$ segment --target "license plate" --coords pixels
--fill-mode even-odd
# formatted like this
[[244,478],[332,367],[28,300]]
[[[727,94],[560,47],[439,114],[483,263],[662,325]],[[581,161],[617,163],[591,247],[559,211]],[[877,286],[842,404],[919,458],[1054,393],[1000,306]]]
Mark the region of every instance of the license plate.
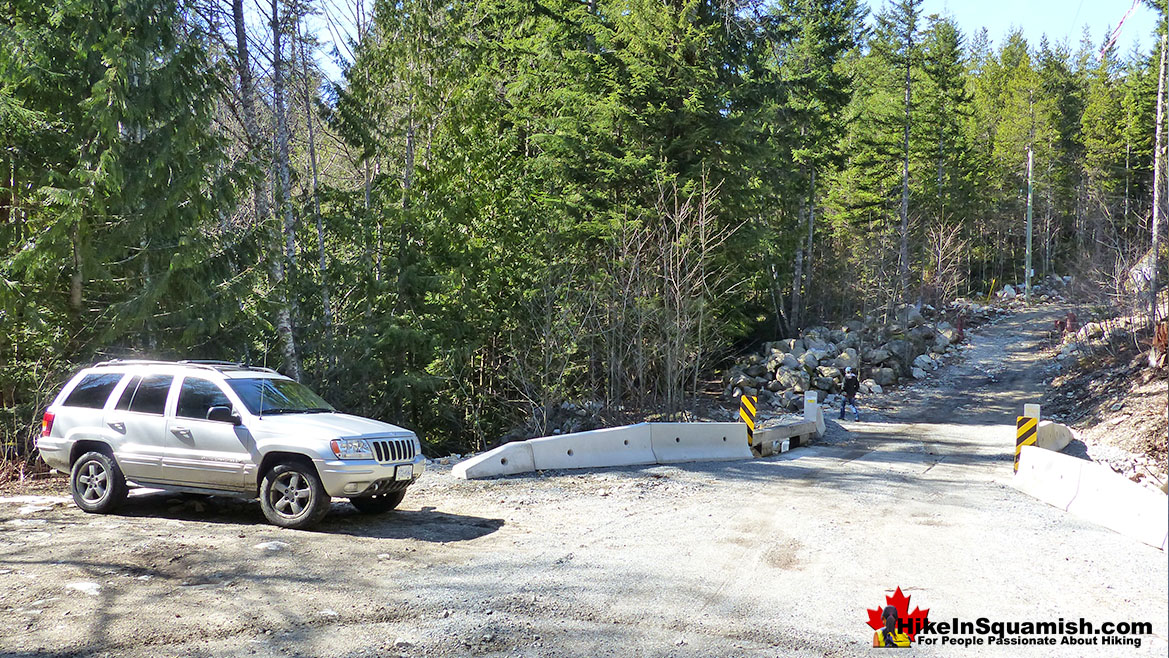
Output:
[[412,477],[412,473],[413,469],[412,465],[400,465],[396,467],[396,473],[395,480],[401,481],[410,480]]

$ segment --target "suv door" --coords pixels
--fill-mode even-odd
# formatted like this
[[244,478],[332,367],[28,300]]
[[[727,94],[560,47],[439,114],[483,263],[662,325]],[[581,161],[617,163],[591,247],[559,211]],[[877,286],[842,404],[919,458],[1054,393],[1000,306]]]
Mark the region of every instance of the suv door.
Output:
[[174,377],[168,374],[141,374],[130,377],[113,407],[106,414],[106,423],[111,430],[122,435],[122,442],[118,451],[119,463],[125,463],[129,468],[123,467],[127,478],[133,480],[153,481],[161,477],[160,466],[167,421],[165,415],[166,404]]
[[239,490],[247,489],[249,480],[254,488],[254,464],[249,447],[253,444],[246,428],[227,422],[207,419],[210,408],[218,406],[234,408],[230,398],[216,382],[200,377],[187,375],[181,380],[174,416],[170,419],[167,433],[168,449],[163,458],[163,470],[168,480],[203,487]]

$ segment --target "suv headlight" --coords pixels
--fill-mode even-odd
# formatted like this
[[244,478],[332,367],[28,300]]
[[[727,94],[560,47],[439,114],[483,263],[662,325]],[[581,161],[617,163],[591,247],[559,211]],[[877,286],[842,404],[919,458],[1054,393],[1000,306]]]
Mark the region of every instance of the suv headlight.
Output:
[[373,453],[367,441],[362,439],[340,439],[330,441],[330,446],[334,454],[340,459],[373,459]]

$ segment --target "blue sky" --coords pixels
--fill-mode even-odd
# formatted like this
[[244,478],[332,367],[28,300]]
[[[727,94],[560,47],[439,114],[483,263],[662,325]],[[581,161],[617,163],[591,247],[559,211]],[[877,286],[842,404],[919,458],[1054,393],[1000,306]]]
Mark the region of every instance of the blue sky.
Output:
[[[922,8],[925,15],[937,13],[952,17],[968,39],[983,27],[987,28],[993,45],[998,46],[1013,28],[1021,28],[1029,43],[1036,45],[1045,33],[1053,44],[1065,40],[1073,51],[1078,47],[1084,27],[1088,26],[1093,44],[1098,47],[1134,4],[1131,0],[925,0]],[[1142,0],[1126,21],[1117,40],[1118,53],[1125,56],[1135,44],[1143,50],[1151,49],[1157,16]],[[332,79],[339,78],[339,71],[324,49],[331,48],[333,41],[323,18],[319,17],[311,23],[325,48],[317,52],[317,58]],[[353,0],[324,0],[336,22],[350,27],[353,23],[346,9],[354,5]],[[867,0],[874,15],[885,6],[885,0]]]
[[[1045,33],[1052,43],[1066,41],[1074,51],[1078,45],[1085,25],[1089,28],[1093,44],[1099,47],[1133,5],[1132,0],[925,0],[922,9],[925,14],[950,15],[968,38],[985,26],[994,45],[999,45],[1013,28],[1020,28],[1030,44],[1036,45]],[[1134,44],[1145,50],[1152,48],[1157,15],[1142,0],[1124,24],[1117,40],[1118,54],[1127,55]],[[884,7],[884,2],[876,0],[869,3],[874,13]]]

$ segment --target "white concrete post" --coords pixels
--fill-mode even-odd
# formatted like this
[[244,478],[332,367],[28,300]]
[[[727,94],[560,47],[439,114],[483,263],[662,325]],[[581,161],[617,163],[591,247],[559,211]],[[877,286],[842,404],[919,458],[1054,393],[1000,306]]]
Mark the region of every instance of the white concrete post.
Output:
[[1031,418],[1040,419],[1040,410],[1041,408],[1039,404],[1025,404],[1023,416]]
[[804,395],[804,417],[806,421],[816,421],[818,416],[817,413],[819,407],[817,391],[813,390],[811,391],[806,391]]

